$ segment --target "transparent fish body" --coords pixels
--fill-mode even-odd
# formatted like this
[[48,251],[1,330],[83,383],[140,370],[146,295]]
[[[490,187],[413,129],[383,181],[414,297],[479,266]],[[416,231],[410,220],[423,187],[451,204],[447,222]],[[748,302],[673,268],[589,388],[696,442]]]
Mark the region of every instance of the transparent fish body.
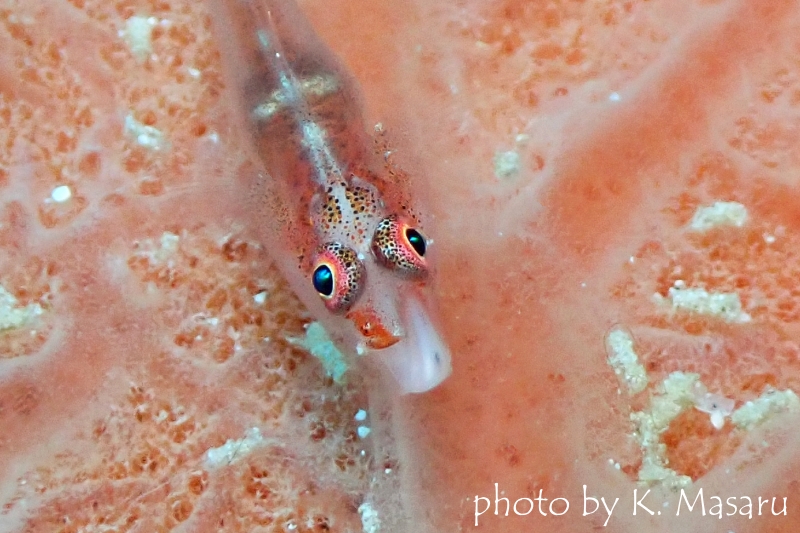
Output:
[[416,211],[406,175],[392,165],[380,130],[374,139],[365,128],[357,85],[316,35],[293,2],[270,0],[214,0],[212,14],[226,72],[226,83],[241,125],[247,132],[253,161],[260,172],[252,193],[259,220],[257,233],[302,301],[346,353],[375,356],[388,366],[404,392],[424,392],[440,384],[451,372],[449,352],[434,323],[430,294],[434,249],[424,230],[425,219]]

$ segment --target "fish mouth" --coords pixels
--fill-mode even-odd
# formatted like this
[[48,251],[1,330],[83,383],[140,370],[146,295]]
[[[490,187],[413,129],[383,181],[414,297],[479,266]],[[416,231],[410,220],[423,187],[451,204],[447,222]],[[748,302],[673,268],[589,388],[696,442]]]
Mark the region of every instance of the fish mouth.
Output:
[[346,316],[357,328],[363,338],[363,346],[368,349],[373,350],[380,350],[388,348],[396,344],[403,338],[402,334],[396,331],[390,331],[383,323],[378,315],[372,310],[359,310],[349,312]]

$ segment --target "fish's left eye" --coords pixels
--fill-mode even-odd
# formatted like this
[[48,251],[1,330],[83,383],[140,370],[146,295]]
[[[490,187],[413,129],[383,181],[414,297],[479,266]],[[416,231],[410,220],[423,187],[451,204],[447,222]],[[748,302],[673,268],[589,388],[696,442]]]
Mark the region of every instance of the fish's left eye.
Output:
[[427,248],[427,240],[420,230],[411,226],[394,215],[381,220],[376,229],[372,241],[372,248],[373,252],[380,263],[406,277],[420,279],[427,274],[427,265],[425,259]]

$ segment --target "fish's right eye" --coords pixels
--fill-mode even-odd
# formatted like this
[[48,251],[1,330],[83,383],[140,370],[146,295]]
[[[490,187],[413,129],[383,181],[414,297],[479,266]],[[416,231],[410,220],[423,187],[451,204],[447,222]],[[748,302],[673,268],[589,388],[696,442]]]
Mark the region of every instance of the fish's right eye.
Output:
[[338,243],[326,243],[318,249],[311,280],[314,288],[330,311],[338,314],[346,312],[355,302],[362,291],[365,275],[364,267],[354,251]]

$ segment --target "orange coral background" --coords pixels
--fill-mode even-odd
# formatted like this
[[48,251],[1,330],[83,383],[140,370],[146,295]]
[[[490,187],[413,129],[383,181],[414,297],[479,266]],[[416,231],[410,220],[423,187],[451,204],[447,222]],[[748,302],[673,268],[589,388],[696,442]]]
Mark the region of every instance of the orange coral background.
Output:
[[[440,308],[454,357],[454,375],[441,388],[421,397],[391,398],[355,375],[344,387],[330,381],[314,358],[287,342],[309,321],[247,229],[252,220],[234,177],[242,159],[225,113],[224,86],[203,5],[193,2],[71,0],[67,2],[6,2],[0,9],[0,282],[21,309],[38,304],[42,313],[4,334],[0,346],[0,531],[361,531],[360,504],[373,501],[385,531],[452,531],[473,529],[474,495],[490,496],[498,482],[512,499],[543,492],[579,503],[583,483],[599,495],[625,498],[608,531],[674,531],[674,516],[631,516],[629,498],[642,460],[629,415],[645,400],[621,396],[603,344],[610,327],[621,324],[632,334],[652,385],[676,370],[697,372],[708,388],[743,404],[767,387],[799,389],[797,278],[800,210],[797,206],[800,11],[794,2],[702,1],[388,2],[307,0],[304,7],[324,38],[344,58],[364,87],[370,119],[386,123],[397,144],[397,157],[420,176],[419,190],[437,218]],[[797,531],[799,493],[796,415],[786,415],[750,433],[728,424],[716,431],[703,413],[690,409],[675,419],[662,437],[670,467],[713,494],[788,496],[789,516],[715,519],[692,514],[679,522],[685,531]],[[652,301],[654,292],[664,296],[677,280],[712,291],[737,293],[752,322],[733,325],[712,317],[666,312]],[[486,517],[479,530],[587,531],[603,527],[603,518],[573,511],[562,517]],[[747,226],[695,234],[685,229],[697,208],[720,200],[741,202],[750,212]],[[254,426],[264,435],[262,445],[215,468],[204,462],[205,451],[242,437]],[[136,58],[120,33],[131,16],[154,17],[151,57]],[[126,115],[163,133],[165,145],[148,150],[125,127]],[[368,408],[375,435],[360,440],[354,414]],[[498,173],[496,153],[516,153],[511,171]],[[67,203],[50,200],[53,187],[67,184],[73,195]]]

